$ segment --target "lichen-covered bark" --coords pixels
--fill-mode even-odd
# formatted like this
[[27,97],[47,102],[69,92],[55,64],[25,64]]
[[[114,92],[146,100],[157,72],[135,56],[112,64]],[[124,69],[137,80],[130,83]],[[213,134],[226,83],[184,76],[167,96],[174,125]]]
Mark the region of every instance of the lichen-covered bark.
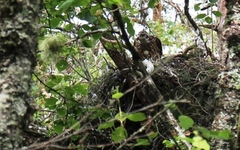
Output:
[[28,101],[29,97],[28,96],[29,86],[30,88],[31,74],[35,65],[35,57],[37,46],[37,35],[38,16],[40,8],[41,0],[0,0],[0,150],[11,149],[19,149],[22,145],[22,139],[21,134],[27,113],[29,108]]
[[222,50],[222,58],[221,60],[223,64],[225,64],[228,69],[220,74],[219,73],[218,82],[219,87],[215,94],[218,101],[215,112],[215,118],[213,123],[212,128],[216,130],[222,130],[226,129],[231,131],[232,135],[231,139],[227,141],[228,140],[216,140],[216,139],[212,141],[212,147],[219,149],[239,149],[240,147],[239,138],[240,140],[239,133],[239,125],[240,103],[240,66],[240,25],[239,19],[240,15],[239,12],[240,8],[240,4],[239,0],[220,0],[218,4],[221,4],[220,11],[222,10],[223,15],[225,15],[223,19],[220,23],[221,27],[220,37],[220,41]]
[[239,11],[240,7],[240,3],[239,0],[219,0],[218,3],[218,8],[222,15],[219,19],[217,30],[218,36],[219,53],[220,57],[221,63],[226,66],[231,67],[237,64],[232,64],[232,62],[238,62],[240,59],[240,32],[240,26],[239,28],[240,23],[239,18],[240,16]]

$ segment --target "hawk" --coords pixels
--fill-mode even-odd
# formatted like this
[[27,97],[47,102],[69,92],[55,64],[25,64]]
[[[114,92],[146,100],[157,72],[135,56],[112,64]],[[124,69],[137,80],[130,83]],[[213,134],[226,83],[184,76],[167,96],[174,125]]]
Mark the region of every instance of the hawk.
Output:
[[150,59],[155,61],[161,58],[162,54],[162,45],[160,39],[152,35],[150,35],[144,30],[140,32],[139,32],[138,36],[135,40],[134,43],[135,48],[136,48],[140,55],[143,59]]

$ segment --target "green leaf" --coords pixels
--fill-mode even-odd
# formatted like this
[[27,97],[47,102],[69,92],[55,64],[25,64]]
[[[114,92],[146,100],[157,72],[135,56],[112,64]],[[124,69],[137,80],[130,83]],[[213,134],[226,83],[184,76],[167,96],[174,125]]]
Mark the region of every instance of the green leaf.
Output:
[[135,32],[135,31],[131,22],[130,23],[130,19],[127,23],[127,29],[128,33],[132,36],[134,36]]
[[102,33],[94,33],[96,34],[92,34],[93,39],[95,40],[99,40],[102,35]]
[[172,142],[168,140],[165,140],[161,143],[166,144],[164,145],[168,148],[172,148],[175,144]]
[[157,132],[153,132],[149,134],[148,133],[148,138],[151,139],[155,138],[158,134]]
[[69,126],[73,127],[74,130],[78,130],[80,127],[80,122],[77,120],[72,120],[71,123],[71,125]]
[[88,84],[77,84],[73,86],[74,91],[79,94],[83,95],[87,95],[88,93]]
[[126,140],[127,135],[127,133],[126,129],[120,126],[121,127],[118,127],[113,131],[111,135],[110,135],[113,141],[116,142],[120,142],[124,140],[125,138]]
[[53,129],[55,133],[59,134],[63,132],[64,126],[65,125],[59,124],[54,124],[54,125]]
[[59,23],[62,19],[60,18],[53,18],[51,19],[50,20],[50,27],[54,29],[55,28],[57,27]]
[[60,83],[63,79],[63,76],[57,75],[51,75],[48,80],[46,84],[51,87],[53,87]]
[[111,4],[117,4],[121,5],[122,1],[123,0],[109,0],[107,1]]
[[199,149],[210,150],[210,146],[207,142],[206,140],[199,136],[195,136],[194,138],[193,136],[193,144],[192,142],[193,146],[194,146],[198,148]]
[[199,14],[195,17],[198,19],[201,19],[207,16],[205,15],[207,14]]
[[83,45],[88,48],[94,47],[93,46],[93,44],[91,40],[86,40],[86,39],[82,41]]
[[139,122],[145,120],[146,118],[145,114],[144,114],[140,112],[137,113],[131,114],[130,113],[127,117],[128,119],[134,122]]
[[71,135],[71,140],[74,141],[78,140],[79,139],[79,135]]
[[59,108],[57,109],[56,110],[57,114],[61,117],[66,116],[67,112],[65,108]]
[[57,70],[61,72],[62,71],[68,68],[69,66],[68,62],[64,60],[61,60],[56,63],[56,68],[59,69]]
[[215,3],[219,0],[208,0],[212,3]]
[[77,84],[73,86],[74,91],[79,94],[83,95],[87,95],[88,93],[88,84]]
[[62,87],[64,88],[64,92],[66,97],[69,98],[71,98],[75,93],[75,89],[74,91],[73,87],[66,86]]
[[64,28],[66,31],[70,31],[74,28],[74,24],[68,24],[64,26]]
[[119,120],[121,122],[125,121],[127,118],[127,114],[123,112],[119,112],[119,113],[115,115],[115,119]]
[[82,9],[81,11],[82,12],[78,14],[79,18],[86,21],[90,23],[94,23],[95,20],[97,20],[97,18],[91,14],[89,9],[87,7],[86,9]]
[[126,8],[127,9],[132,10],[131,4],[131,0],[124,0],[122,1],[124,8]]
[[196,130],[200,131],[204,138],[208,138],[206,139],[213,137],[211,134],[211,132],[207,129],[203,127],[197,127]]
[[194,122],[191,118],[187,116],[181,115],[181,117],[180,115],[178,119],[180,123],[180,126],[186,130],[193,126]]
[[74,6],[78,6],[85,7],[90,4],[90,0],[74,0],[73,4]]
[[74,1],[75,0],[66,0],[66,1],[62,3],[59,7],[59,10],[55,13],[57,14],[61,14],[67,10],[72,4]]
[[124,94],[119,92],[112,95],[113,100],[114,99],[120,99],[123,95]]
[[222,13],[218,11],[212,11],[213,14],[217,17],[221,17],[222,15]]
[[231,132],[229,130],[225,130],[223,131],[219,131],[219,136],[220,138],[225,140],[229,140],[231,136]]
[[200,5],[203,3],[198,3],[194,5],[194,10],[196,11],[200,10]]
[[52,97],[50,98],[45,99],[45,106],[48,107],[55,106],[57,101],[59,100],[53,97]]
[[212,18],[208,16],[205,18],[205,20],[208,24],[212,23]]
[[99,124],[98,130],[110,128],[114,126],[114,121],[108,121],[110,122],[106,122],[100,125]]
[[153,8],[156,2],[156,0],[150,0],[148,4],[148,7]]
[[137,139],[136,141],[137,143],[133,146],[141,146],[141,145],[145,146],[150,145],[150,143],[148,139]]

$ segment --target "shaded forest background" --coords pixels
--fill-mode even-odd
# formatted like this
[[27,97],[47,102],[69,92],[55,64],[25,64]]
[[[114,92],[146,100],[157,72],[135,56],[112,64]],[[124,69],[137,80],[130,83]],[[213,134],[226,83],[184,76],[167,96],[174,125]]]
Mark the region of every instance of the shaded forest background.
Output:
[[[189,0],[185,0],[182,4],[169,0],[158,1],[154,0],[123,0],[86,0],[82,1],[74,0],[44,0],[39,10],[38,37],[38,48],[32,55],[27,54],[34,62],[31,67],[36,66],[32,74],[30,85],[31,89],[25,99],[26,111],[19,122],[20,132],[15,136],[20,138],[20,142],[12,147],[25,149],[107,149],[119,150],[141,149],[145,150],[156,149],[239,149],[239,127],[240,74],[239,66],[240,54],[239,45],[240,41],[239,14],[240,3],[236,0],[231,1],[225,0],[211,0],[207,1],[199,0],[189,4]],[[146,30],[151,35],[158,37],[162,41],[163,56],[160,60],[152,62],[154,70],[149,72],[148,67],[139,56],[139,51],[132,45],[140,30]],[[7,59],[2,56],[1,66],[8,67]],[[17,49],[20,47],[7,44],[6,49]],[[28,4],[18,2],[11,5],[21,4],[29,7]],[[12,133],[16,130],[11,128]],[[5,128],[0,128],[2,132]],[[4,143],[0,148],[4,148]],[[32,31],[38,31],[31,28]]]

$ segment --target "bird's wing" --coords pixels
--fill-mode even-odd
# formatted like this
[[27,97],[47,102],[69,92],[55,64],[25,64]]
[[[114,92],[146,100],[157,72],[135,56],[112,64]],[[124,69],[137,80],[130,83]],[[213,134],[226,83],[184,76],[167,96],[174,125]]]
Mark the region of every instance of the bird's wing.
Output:
[[158,47],[160,56],[162,56],[162,44],[159,38],[155,37],[156,46]]

